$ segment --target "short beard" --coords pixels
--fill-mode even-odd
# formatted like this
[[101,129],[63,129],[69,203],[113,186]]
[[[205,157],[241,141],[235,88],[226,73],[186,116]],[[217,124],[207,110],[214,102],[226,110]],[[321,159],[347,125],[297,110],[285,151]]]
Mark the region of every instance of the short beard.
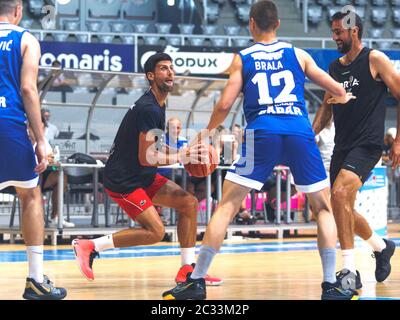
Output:
[[342,48],[340,50],[338,47],[339,52],[343,54],[347,54],[351,49],[352,45],[352,39],[350,38],[351,39],[347,42],[343,42]]
[[171,87],[163,83],[159,85],[157,85],[157,86],[160,92],[167,93],[172,92],[174,87],[175,86],[171,86]]

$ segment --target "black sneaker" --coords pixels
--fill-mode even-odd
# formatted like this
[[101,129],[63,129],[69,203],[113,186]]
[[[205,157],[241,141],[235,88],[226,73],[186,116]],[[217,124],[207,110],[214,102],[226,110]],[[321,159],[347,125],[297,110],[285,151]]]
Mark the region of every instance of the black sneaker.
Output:
[[26,286],[25,290],[23,294],[23,298],[29,300],[59,300],[63,299],[67,295],[67,291],[63,288],[54,287],[53,283],[49,279],[45,274],[44,278],[43,283],[39,283],[34,280],[35,279],[29,278],[26,279]]
[[324,282],[321,284],[322,290],[321,300],[358,300],[359,297],[357,291],[350,289],[345,289],[341,286],[340,282],[332,283],[328,282]]
[[[356,270],[355,281],[355,289],[361,289],[362,287],[361,277],[359,272],[360,271]],[[336,277],[337,281],[341,282],[346,275],[348,270],[346,269],[343,270],[336,273]]]
[[356,274],[347,269],[344,269],[339,272],[336,273],[337,282],[340,284],[343,289],[347,289],[356,290],[357,287],[358,289],[362,287],[360,275],[358,271],[356,271]]
[[206,286],[204,278],[194,279],[190,278],[191,273],[189,273],[186,282],[180,283],[174,288],[163,293],[163,299],[166,300],[206,300]]
[[383,239],[386,244],[386,248],[381,252],[374,252],[374,255],[376,260],[376,264],[375,277],[377,281],[378,282],[382,282],[390,275],[391,271],[391,267],[390,260],[394,253],[396,246],[394,242],[390,240],[384,239]]

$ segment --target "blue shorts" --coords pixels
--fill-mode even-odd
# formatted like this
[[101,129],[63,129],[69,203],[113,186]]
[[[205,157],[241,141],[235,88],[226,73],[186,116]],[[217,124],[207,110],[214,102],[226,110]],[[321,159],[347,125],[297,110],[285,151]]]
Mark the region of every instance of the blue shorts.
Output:
[[314,139],[310,137],[291,135],[284,135],[268,134],[256,131],[254,135],[254,145],[250,140],[248,134],[242,146],[242,154],[245,155],[227,174],[225,178],[238,184],[254,189],[261,190],[276,165],[284,165],[289,167],[298,191],[307,193],[319,191],[329,187],[329,183],[320,153]]
[[0,190],[10,186],[13,186],[23,188],[33,188],[38,186],[39,179],[38,174],[34,172],[37,162],[31,141],[29,139],[27,134],[22,134],[21,136],[15,137],[0,136]]

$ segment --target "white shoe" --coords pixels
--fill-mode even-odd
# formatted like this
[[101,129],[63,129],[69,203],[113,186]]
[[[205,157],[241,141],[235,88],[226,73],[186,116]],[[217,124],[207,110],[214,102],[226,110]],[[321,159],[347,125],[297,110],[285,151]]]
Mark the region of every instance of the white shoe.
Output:
[[64,218],[63,223],[63,227],[70,228],[76,227],[74,226],[76,225],[72,222],[66,221]]

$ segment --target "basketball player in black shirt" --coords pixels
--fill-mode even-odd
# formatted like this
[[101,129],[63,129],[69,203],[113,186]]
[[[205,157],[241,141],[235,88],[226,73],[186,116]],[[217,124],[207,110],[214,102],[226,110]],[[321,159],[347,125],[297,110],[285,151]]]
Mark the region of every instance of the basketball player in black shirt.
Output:
[[[343,105],[336,104],[334,99],[326,93],[321,107],[318,111],[314,121],[313,128],[316,134],[323,129],[333,116],[336,130],[334,151],[332,157],[330,169],[330,177],[332,189],[331,200],[337,226],[338,234],[343,256],[343,269],[338,275],[338,281],[346,280],[353,289],[362,287],[360,276],[355,267],[354,254],[354,235],[356,234],[369,243],[373,248],[376,260],[375,278],[379,282],[384,281],[389,275],[391,271],[390,259],[396,247],[393,241],[383,239],[373,232],[365,218],[354,210],[354,205],[357,192],[368,178],[371,171],[381,158],[384,133],[385,109],[385,101],[388,87],[396,99],[400,100],[400,76],[395,70],[389,58],[382,52],[363,47],[361,39],[363,28],[361,18],[353,12],[346,14],[339,12],[332,17],[332,24],[333,40],[337,43],[338,50],[345,55],[331,63],[329,70],[330,75],[344,86],[347,92],[352,92],[356,98]],[[400,134],[395,141],[391,156],[393,167],[399,166],[400,148]],[[400,111],[398,121],[398,129],[400,122]]]
[[[165,234],[165,229],[162,221],[154,205],[158,205],[176,209],[179,214],[178,227],[178,237],[181,248],[182,265],[175,279],[177,283],[186,281],[186,274],[193,271],[193,264],[195,260],[195,245],[197,230],[197,217],[198,203],[195,197],[186,192],[178,185],[157,173],[157,166],[169,165],[181,162],[190,161],[195,162],[199,154],[207,154],[205,146],[200,144],[178,150],[173,150],[162,143],[164,139],[166,99],[174,84],[174,71],[171,57],[163,53],[156,53],[148,59],[144,66],[146,77],[150,84],[150,88],[136,102],[126,114],[120,126],[105,167],[104,178],[104,185],[109,196],[133,219],[139,223],[141,227],[126,229],[113,234],[91,240],[74,239],[73,246],[75,255],[82,274],[89,280],[94,280],[92,265],[94,257],[101,251],[112,248],[119,248],[153,244],[162,240]],[[208,277],[208,284],[217,285],[221,283],[221,279]]]

